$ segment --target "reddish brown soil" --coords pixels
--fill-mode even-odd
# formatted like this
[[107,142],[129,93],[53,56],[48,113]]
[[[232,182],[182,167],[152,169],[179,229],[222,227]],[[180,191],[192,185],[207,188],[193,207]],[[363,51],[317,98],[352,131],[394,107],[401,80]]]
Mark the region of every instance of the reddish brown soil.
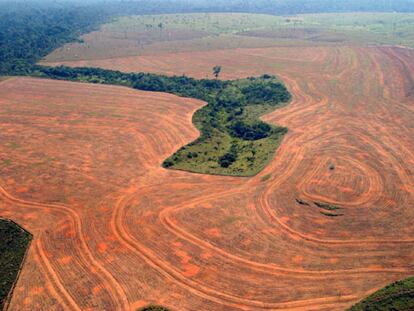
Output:
[[[198,133],[191,124],[191,114],[203,103],[168,95],[135,91],[126,88],[32,79],[12,79],[0,83],[0,129],[1,145],[0,216],[11,218],[34,233],[34,241],[11,303],[11,310],[59,310],[64,309],[129,310],[151,302],[168,306],[175,310],[343,310],[368,294],[392,281],[414,274],[414,99],[413,95],[414,51],[389,48],[344,48],[260,49],[210,52],[149,58],[136,58],[128,70],[162,71],[168,73],[183,73],[203,77],[215,63],[223,65],[223,77],[229,78],[275,72],[285,80],[294,96],[292,104],[265,117],[267,121],[287,126],[290,130],[271,163],[255,178],[236,178],[200,175],[161,169],[161,162],[178,147],[196,137]],[[321,215],[319,207],[296,204],[296,198],[333,204],[341,207],[341,218]]]
[[184,51],[188,51],[188,47],[191,47],[193,51],[196,46],[194,42],[204,42],[202,38],[208,36],[209,32],[186,29],[171,29],[160,31],[157,26],[157,29],[153,29],[138,31],[113,31],[105,29],[92,32],[82,36],[82,43],[74,42],[69,43],[55,50],[44,59],[50,61],[90,59],[91,60],[113,57],[122,57],[134,55],[153,55],[155,50],[159,53],[173,50],[183,51],[183,46],[188,46]]

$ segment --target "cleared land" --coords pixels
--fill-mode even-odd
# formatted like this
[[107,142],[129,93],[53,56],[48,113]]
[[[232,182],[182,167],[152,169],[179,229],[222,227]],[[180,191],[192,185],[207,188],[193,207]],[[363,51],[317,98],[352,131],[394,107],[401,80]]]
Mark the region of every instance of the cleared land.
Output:
[[[79,62],[78,65],[99,65],[93,61],[100,59],[113,59],[131,56],[138,56],[195,51],[207,51],[221,49],[276,47],[291,46],[340,45],[400,45],[414,48],[414,14],[390,13],[354,13],[332,14],[311,14],[283,17],[268,15],[229,13],[225,14],[212,13],[210,14],[179,14],[123,17],[109,24],[103,25],[100,30],[88,34],[82,37],[83,42],[68,44],[50,54],[45,58],[44,63],[71,62]],[[177,74],[187,73],[180,70]]]
[[[180,147],[196,138],[198,133],[191,124],[191,114],[204,103],[163,94],[134,91],[126,88],[34,79],[10,79],[0,84],[0,130],[2,164],[0,212],[27,227],[34,235],[33,247],[16,288],[11,307],[20,310],[47,309],[135,309],[151,303],[162,304],[174,310],[257,310],[270,309],[293,310],[343,310],[387,284],[413,274],[414,167],[413,50],[396,48],[328,47],[288,48],[277,48],[198,52],[147,57],[125,62],[125,69],[180,74],[183,70],[194,77],[203,77],[216,64],[224,65],[223,78],[232,79],[269,73],[279,75],[287,84],[294,97],[291,104],[263,117],[267,122],[288,127],[289,131],[272,161],[259,175],[251,178],[240,178],[200,175],[162,169],[161,162]],[[327,217],[313,202],[326,206],[340,207],[341,217]],[[300,204],[300,199],[313,205]]]

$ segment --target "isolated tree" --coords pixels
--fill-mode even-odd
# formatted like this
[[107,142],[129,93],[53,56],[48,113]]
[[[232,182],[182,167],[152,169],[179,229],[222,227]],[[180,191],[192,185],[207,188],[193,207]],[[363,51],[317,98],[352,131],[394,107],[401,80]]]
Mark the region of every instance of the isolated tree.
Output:
[[217,78],[218,78],[221,72],[221,68],[222,70],[221,66],[214,66],[213,69],[213,74],[217,80]]

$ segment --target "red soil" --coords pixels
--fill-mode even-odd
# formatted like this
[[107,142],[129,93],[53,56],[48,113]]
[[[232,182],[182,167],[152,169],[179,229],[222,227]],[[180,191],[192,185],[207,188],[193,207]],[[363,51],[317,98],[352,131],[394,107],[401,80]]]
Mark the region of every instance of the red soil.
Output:
[[[270,164],[255,178],[240,178],[200,175],[162,169],[159,164],[180,146],[194,139],[199,134],[191,124],[191,114],[203,103],[169,95],[135,91],[126,88],[23,78],[8,80],[0,84],[0,168],[0,216],[12,218],[34,234],[34,240],[11,303],[11,310],[57,310],[66,309],[129,310],[152,302],[180,310],[342,310],[389,282],[414,274],[414,138],[413,51],[389,48],[344,48],[265,49],[207,52],[190,55],[137,58],[131,70],[159,71],[203,77],[215,63],[223,65],[225,78],[272,73],[280,74],[294,95],[292,104],[265,117],[266,121],[287,126],[290,130]],[[333,218],[322,215],[318,207],[296,204],[296,198],[340,205],[342,217]],[[262,182],[262,177],[269,174],[270,178]]]

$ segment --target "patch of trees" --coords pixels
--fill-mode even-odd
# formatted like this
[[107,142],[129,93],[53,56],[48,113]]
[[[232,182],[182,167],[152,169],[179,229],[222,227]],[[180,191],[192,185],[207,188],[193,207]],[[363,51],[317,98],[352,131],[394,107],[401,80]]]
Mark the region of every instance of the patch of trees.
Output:
[[263,122],[256,122],[252,124],[247,124],[241,121],[236,121],[229,126],[230,131],[232,136],[240,138],[244,140],[257,140],[265,138],[269,136],[271,132],[271,126]]
[[[231,81],[226,81],[215,79],[203,79],[199,80],[184,76],[168,76],[146,73],[126,73],[96,68],[86,68],[54,67],[34,66],[31,75],[56,79],[128,86],[139,90],[165,92],[185,97],[200,99],[209,102],[206,106],[196,112],[193,121],[201,132],[200,138],[190,144],[192,146],[203,143],[215,137],[229,136],[233,139],[237,139],[245,141],[255,141],[273,136],[279,137],[287,133],[287,128],[272,126],[261,121],[255,115],[253,118],[247,107],[262,105],[275,106],[290,100],[291,96],[285,86],[273,76],[267,75],[256,78],[250,78]],[[237,150],[233,146],[230,151],[218,158],[218,164],[224,168],[228,167],[237,160]],[[164,167],[172,167],[178,161],[188,161],[198,157],[198,153],[186,151],[185,155],[170,158],[164,162]]]
[[230,149],[231,150],[223,155],[224,156],[219,157],[218,161],[219,165],[223,168],[227,168],[236,161],[238,156],[237,151],[237,146],[233,144]]
[[0,309],[3,309],[9,294],[12,289],[17,277],[28,246],[32,237],[30,234],[13,222],[5,219],[0,219],[0,293]]
[[348,309],[348,311],[367,311],[372,310],[379,311],[402,310],[414,310],[414,277],[406,279],[397,281],[379,290],[355,305]]
[[267,75],[263,75],[261,80],[250,79],[250,83],[246,87],[242,88],[242,92],[248,102],[254,104],[260,104],[274,101],[276,99],[280,101],[288,101],[290,98],[288,93],[284,89],[280,87],[280,82],[274,80],[271,76]]

